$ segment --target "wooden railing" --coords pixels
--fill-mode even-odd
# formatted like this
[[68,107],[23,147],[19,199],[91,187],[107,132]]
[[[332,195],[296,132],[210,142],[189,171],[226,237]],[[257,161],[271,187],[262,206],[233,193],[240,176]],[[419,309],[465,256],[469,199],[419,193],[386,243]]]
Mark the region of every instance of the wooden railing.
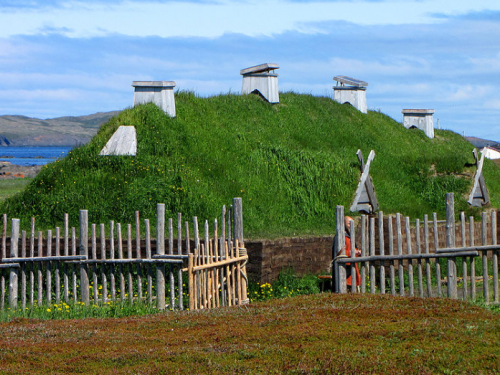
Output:
[[[498,255],[500,247],[497,243],[497,212],[483,213],[481,225],[481,245],[475,244],[474,218],[470,217],[467,223],[464,213],[460,213],[460,221],[455,224],[454,197],[452,193],[446,195],[447,203],[446,230],[446,247],[438,248],[437,216],[433,214],[433,220],[429,221],[426,214],[422,223],[417,219],[414,227],[410,226],[410,219],[406,216],[402,225],[402,215],[384,217],[383,213],[379,212],[378,218],[362,215],[359,227],[361,231],[359,247],[351,240],[351,254],[355,254],[355,248],[362,250],[359,257],[345,257],[345,229],[344,208],[337,205],[337,225],[336,248],[341,250],[333,261],[333,275],[334,291],[341,293],[348,293],[347,276],[347,269],[350,268],[350,274],[354,275],[357,266],[361,276],[361,283],[357,286],[356,277],[351,277],[350,291],[354,293],[378,293],[404,296],[437,297],[444,296],[443,283],[446,283],[446,296],[451,298],[474,299],[478,298],[476,282],[482,283],[482,296],[486,302],[499,302]],[[351,220],[350,227],[350,239],[356,239],[356,227]],[[476,271],[476,265],[481,262],[481,271]],[[433,236],[430,235],[430,226],[434,226]],[[415,237],[415,248],[412,247],[412,237]],[[481,273],[481,278],[476,277],[476,273]]]
[[[7,237],[8,220],[3,214],[2,258],[0,264],[0,310],[7,306],[12,309],[72,302],[86,304],[103,304],[113,301],[156,304],[158,309],[183,309],[188,301],[191,309],[246,303],[246,255],[242,239],[241,198],[234,198],[232,210],[227,214],[224,206],[222,212],[222,231],[218,236],[218,221],[214,221],[214,237],[210,238],[208,221],[205,222],[204,240],[199,240],[197,216],[193,218],[194,240],[190,239],[188,222],[183,223],[181,213],[177,218],[177,238],[174,238],[173,219],[165,220],[165,205],[157,204],[156,239],[151,239],[149,219],[144,220],[144,235],[141,239],[139,213],[135,214],[135,242],[131,224],[122,227],[121,223],[97,224],[88,225],[88,211],[80,210],[79,237],[76,236],[76,228],[69,228],[68,215],[65,215],[63,233],[60,228],[46,231],[46,235],[41,231],[36,232],[35,222],[32,218],[30,233],[20,232],[20,219],[11,219],[10,238]],[[217,294],[201,294],[197,291],[208,291],[209,284],[217,288]],[[214,275],[220,280],[215,283]],[[184,283],[189,283],[187,290]],[[224,250],[219,252],[218,247]]]

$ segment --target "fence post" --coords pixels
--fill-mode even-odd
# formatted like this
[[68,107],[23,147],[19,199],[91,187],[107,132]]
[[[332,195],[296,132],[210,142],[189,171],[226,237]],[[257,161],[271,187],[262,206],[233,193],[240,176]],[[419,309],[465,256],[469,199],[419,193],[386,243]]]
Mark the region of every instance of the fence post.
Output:
[[[157,204],[157,255],[165,255],[165,204]],[[164,263],[157,264],[157,307],[160,311],[165,309],[165,267]]]
[[[12,310],[17,309],[18,301],[18,268],[10,268],[9,289],[9,305]],[[19,229],[20,227],[20,219],[12,219],[11,236],[11,242],[10,257],[14,258],[18,257]]]
[[[243,256],[247,255],[247,251],[244,244],[243,233],[243,223],[242,202],[242,198],[233,198],[234,227],[234,231],[235,239],[239,242],[238,256]],[[241,304],[247,304],[249,301],[247,297],[247,287],[248,281],[246,267],[247,260],[240,266],[240,271],[242,278],[242,283],[241,287],[242,293],[242,299]]]
[[332,281],[334,285],[334,292],[339,293],[347,293],[346,274],[346,269],[344,263],[339,265],[335,260],[338,256],[345,256],[345,231],[344,206],[336,206],[336,229],[335,244],[334,248],[336,249],[337,254],[333,254],[334,259],[332,270]]
[[[499,302],[499,294],[498,271],[498,254],[496,250],[492,251],[493,275],[493,282],[494,300],[495,304]],[[492,245],[497,245],[497,211],[493,211],[491,214],[492,241]]]
[[[88,257],[88,210],[80,210],[80,226],[79,231],[80,236],[79,251],[80,255]],[[90,301],[89,285],[88,272],[88,267],[86,263],[80,263],[80,276],[81,298],[82,302],[88,305]]]
[[[454,193],[446,193],[446,248],[455,247],[455,221],[454,198]],[[447,259],[447,296],[454,299],[458,298],[457,291],[456,258],[452,257]]]
[[192,311],[195,309],[195,296],[194,292],[195,288],[194,281],[194,274],[193,270],[194,258],[194,254],[190,253],[188,255],[188,278],[189,300],[189,310]]

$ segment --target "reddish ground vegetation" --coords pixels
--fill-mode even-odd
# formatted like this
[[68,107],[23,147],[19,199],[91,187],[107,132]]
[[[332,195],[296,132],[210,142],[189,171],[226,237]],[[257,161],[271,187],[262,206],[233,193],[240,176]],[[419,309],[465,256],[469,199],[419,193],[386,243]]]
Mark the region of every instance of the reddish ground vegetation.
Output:
[[208,373],[415,373],[491,373],[500,371],[500,314],[458,301],[443,299],[425,299],[362,295],[333,295],[325,293],[252,304],[241,308],[230,308],[208,311],[168,313],[154,316],[113,319],[93,319],[62,321],[44,321],[18,320],[0,325],[0,373],[131,373],[135,374]]
[[43,166],[39,165],[26,166],[11,164],[10,162],[0,161],[0,179],[10,179],[30,177],[32,178],[36,176],[39,172]]

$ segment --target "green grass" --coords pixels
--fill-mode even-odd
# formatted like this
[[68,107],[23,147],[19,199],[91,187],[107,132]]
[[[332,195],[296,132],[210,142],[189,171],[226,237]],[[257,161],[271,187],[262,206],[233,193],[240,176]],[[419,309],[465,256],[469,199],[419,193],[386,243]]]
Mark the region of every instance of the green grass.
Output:
[[91,304],[87,306],[82,302],[75,302],[71,301],[67,302],[53,303],[48,306],[47,305],[27,307],[23,311],[22,308],[16,309],[6,308],[0,312],[0,322],[7,322],[19,319],[56,320],[94,318],[117,318],[131,316],[141,316],[154,314],[163,312],[158,310],[155,304],[141,303],[131,303],[124,301],[117,300],[99,304]]
[[281,271],[276,281],[271,284],[267,283],[262,284],[250,281],[248,287],[248,297],[250,302],[265,301],[278,298],[292,297],[300,295],[311,294],[315,294],[320,292],[320,281],[316,275],[306,275],[302,277],[296,276],[292,269],[286,269],[288,270]]
[[[191,92],[178,92],[176,96],[177,118],[173,119],[151,104],[126,110],[105,124],[89,144],[73,150],[66,158],[46,166],[22,193],[8,199],[0,206],[0,212],[21,218],[22,228],[28,228],[30,217],[35,217],[39,228],[51,228],[62,225],[64,213],[69,213],[70,225],[77,226],[79,209],[88,209],[90,222],[133,222],[135,210],[155,222],[156,203],[165,203],[168,217],[174,217],[180,211],[188,221],[193,215],[202,220],[218,217],[222,205],[228,205],[233,197],[243,197],[245,236],[249,238],[328,234],[334,231],[335,205],[343,205],[348,209],[355,193],[360,173],[356,152],[360,148],[366,158],[372,148],[376,153],[371,172],[381,209],[386,213],[400,212],[413,218],[436,212],[443,217],[445,212],[445,192],[454,192],[456,211],[464,210],[469,215],[477,215],[478,210],[470,208],[466,202],[472,183],[472,145],[454,132],[436,130],[436,138],[430,140],[419,130],[407,130],[399,123],[379,112],[361,113],[348,105],[341,105],[328,98],[286,93],[280,95],[280,105],[270,105],[255,95],[242,96],[229,94],[201,99]],[[98,153],[119,125],[135,125],[138,138],[138,153],[136,157],[99,157]],[[493,206],[498,206],[500,199],[500,170],[487,159],[485,166],[485,176]]]
[[14,179],[4,179],[0,180],[0,201],[2,201],[9,197],[10,197],[22,191],[32,180],[32,178],[18,178]]

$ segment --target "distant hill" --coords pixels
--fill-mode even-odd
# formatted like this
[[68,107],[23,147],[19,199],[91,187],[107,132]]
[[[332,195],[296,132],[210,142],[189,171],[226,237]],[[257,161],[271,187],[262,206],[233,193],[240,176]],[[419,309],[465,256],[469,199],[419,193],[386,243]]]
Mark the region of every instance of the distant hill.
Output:
[[476,137],[468,136],[466,137],[465,137],[470,143],[474,145],[474,147],[480,148],[489,147],[493,147],[499,149],[500,149],[500,143],[496,142],[497,141],[488,140]]
[[[373,111],[364,114],[349,105],[342,105],[326,97],[286,93],[280,94],[280,104],[272,105],[255,95],[225,95],[203,98],[189,92],[178,92],[176,96],[177,117],[172,119],[152,103],[124,110],[102,127],[89,143],[74,149],[65,158],[45,166],[25,190],[0,204],[0,212],[21,219],[21,225],[29,228],[31,216],[36,218],[39,227],[52,228],[63,225],[64,213],[69,213],[70,225],[78,226],[79,209],[87,209],[91,223],[134,222],[134,211],[140,211],[142,218],[150,218],[154,227],[157,203],[164,203],[167,217],[176,217],[179,211],[188,222],[195,215],[201,222],[219,216],[222,205],[228,205],[233,197],[243,197],[245,236],[249,238],[264,238],[299,235],[331,234],[335,231],[335,205],[343,205],[348,211],[356,190],[361,172],[356,150],[361,149],[366,159],[371,149],[377,153],[370,169],[381,210],[388,214],[399,212],[414,218],[435,212],[443,219],[445,212],[445,192],[455,192],[455,210],[465,211],[467,216],[475,216],[482,210],[469,207],[466,201],[472,188],[475,166],[470,144],[460,134],[438,129],[433,140],[417,129],[406,129],[398,122],[379,112]],[[134,125],[137,132],[137,157],[121,156],[103,157],[98,154],[119,126],[124,124]],[[493,207],[500,206],[500,170],[489,160],[485,160],[484,174]]]
[[108,121],[119,113],[119,111],[113,111],[111,112],[102,112],[84,116],[70,117],[69,116],[43,120],[24,116],[12,115],[8,115],[0,116],[0,146],[74,146],[88,143],[92,137],[96,134],[102,124]]

